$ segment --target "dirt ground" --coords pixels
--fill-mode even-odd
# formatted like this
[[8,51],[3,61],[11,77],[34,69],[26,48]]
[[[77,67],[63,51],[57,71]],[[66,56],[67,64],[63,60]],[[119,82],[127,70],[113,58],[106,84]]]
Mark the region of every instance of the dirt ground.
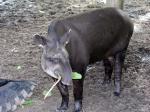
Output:
[[[61,98],[57,89],[55,88],[53,91],[53,95],[45,100],[44,101],[42,93],[45,89],[49,89],[54,82],[42,71],[40,64],[40,57],[43,50],[34,45],[32,38],[34,34],[39,34],[46,35],[48,25],[51,20],[55,18],[61,18],[95,8],[101,8],[104,4],[100,3],[95,6],[84,3],[81,4],[77,3],[73,5],[71,2],[63,2],[60,0],[24,0],[20,1],[10,0],[3,0],[6,2],[5,4],[0,0],[0,63],[0,78],[17,79],[21,79],[34,80],[38,85],[34,92],[33,96],[30,98],[33,100],[33,104],[30,106],[26,106],[23,108],[19,107],[16,112],[55,112],[56,107],[60,105]],[[101,62],[89,66],[88,68],[84,85],[84,93],[83,108],[84,112],[150,112],[150,46],[150,0],[126,0],[124,9],[129,15],[133,20],[135,24],[135,31],[130,43],[127,54],[125,64],[125,69],[123,70],[122,87],[122,92],[120,97],[115,97],[113,94],[113,80],[111,85],[103,86],[101,84],[103,79],[104,73],[104,69]],[[72,112],[73,106],[72,87],[70,87],[70,106],[68,112]]]

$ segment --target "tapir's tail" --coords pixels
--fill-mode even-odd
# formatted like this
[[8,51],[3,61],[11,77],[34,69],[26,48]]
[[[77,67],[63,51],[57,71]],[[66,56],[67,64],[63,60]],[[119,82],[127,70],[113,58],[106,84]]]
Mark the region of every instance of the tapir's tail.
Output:
[[134,30],[134,26],[133,21],[132,23],[130,19],[130,28],[129,35],[127,35],[131,38],[133,34]]

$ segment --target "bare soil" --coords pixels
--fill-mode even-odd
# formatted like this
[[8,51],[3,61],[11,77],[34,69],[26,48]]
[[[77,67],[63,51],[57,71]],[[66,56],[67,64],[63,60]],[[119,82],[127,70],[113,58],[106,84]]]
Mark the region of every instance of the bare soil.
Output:
[[[73,5],[71,3],[63,2],[60,0],[29,0],[27,3],[27,0],[23,0],[23,3],[19,1],[14,4],[20,4],[15,6],[8,3],[4,5],[0,5],[0,10],[1,14],[0,19],[0,77],[10,79],[19,79],[34,80],[38,84],[31,99],[33,100],[33,104],[30,106],[26,106],[23,108],[19,107],[16,112],[55,112],[56,107],[58,107],[60,103],[61,99],[59,92],[56,88],[53,91],[53,95],[45,100],[44,101],[42,93],[45,89],[49,89],[53,83],[51,79],[47,74],[42,71],[40,64],[40,57],[43,50],[34,45],[32,38],[34,34],[39,34],[46,35],[48,25],[51,20],[55,18],[61,18],[65,17],[69,15],[75,14],[95,8],[99,8],[103,7],[103,4],[93,5],[87,5],[86,3]],[[101,85],[103,79],[104,73],[104,69],[101,61],[93,65],[90,65],[87,71],[86,77],[84,85],[84,93],[83,108],[84,112],[150,112],[150,18],[146,20],[140,20],[140,16],[144,16],[148,13],[150,13],[150,2],[147,0],[126,0],[124,9],[130,16],[133,20],[136,25],[140,26],[140,30],[135,31],[130,43],[126,57],[125,65],[125,69],[123,70],[122,83],[122,93],[120,97],[115,97],[113,94],[113,78],[111,84],[106,86]],[[70,87],[70,107],[68,111],[71,112],[73,108],[73,104],[72,87]]]

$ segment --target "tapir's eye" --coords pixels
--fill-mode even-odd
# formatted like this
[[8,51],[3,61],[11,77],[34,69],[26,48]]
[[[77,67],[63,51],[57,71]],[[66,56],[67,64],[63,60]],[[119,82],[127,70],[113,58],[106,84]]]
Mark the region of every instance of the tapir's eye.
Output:
[[58,58],[47,58],[47,60],[53,63],[59,63],[60,59]]

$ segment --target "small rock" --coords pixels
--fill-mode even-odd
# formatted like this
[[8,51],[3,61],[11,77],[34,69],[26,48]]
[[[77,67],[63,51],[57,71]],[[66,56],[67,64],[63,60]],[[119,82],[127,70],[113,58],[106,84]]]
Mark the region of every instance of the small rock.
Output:
[[51,15],[55,15],[57,13],[54,11],[50,11],[49,14]]

